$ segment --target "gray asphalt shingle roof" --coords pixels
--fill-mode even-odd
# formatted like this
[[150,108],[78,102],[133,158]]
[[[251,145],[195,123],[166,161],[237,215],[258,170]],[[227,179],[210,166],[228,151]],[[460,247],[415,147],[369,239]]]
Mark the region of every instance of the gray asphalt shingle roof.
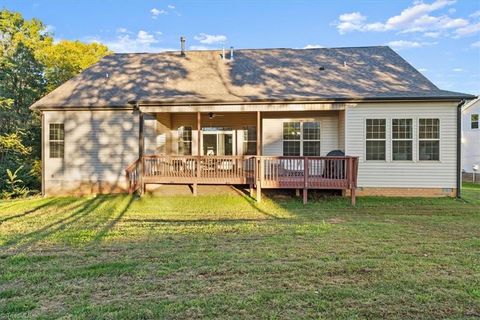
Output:
[[441,98],[473,98],[473,96],[439,89],[388,46],[367,47],[301,49],[247,49],[234,51],[234,61],[222,60],[222,51],[187,51],[186,57],[180,56],[179,52],[168,52],[149,54],[116,54],[108,56],[35,103],[32,107],[105,107],[125,106],[132,101],[146,101],[164,103],[236,103],[262,101],[302,101],[354,99]]

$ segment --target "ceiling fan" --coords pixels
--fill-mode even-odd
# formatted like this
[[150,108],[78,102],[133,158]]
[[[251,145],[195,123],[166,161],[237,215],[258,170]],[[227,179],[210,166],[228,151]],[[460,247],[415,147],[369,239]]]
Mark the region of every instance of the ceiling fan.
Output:
[[209,120],[210,119],[212,119],[216,117],[222,117],[225,115],[218,114],[212,112],[208,113]]

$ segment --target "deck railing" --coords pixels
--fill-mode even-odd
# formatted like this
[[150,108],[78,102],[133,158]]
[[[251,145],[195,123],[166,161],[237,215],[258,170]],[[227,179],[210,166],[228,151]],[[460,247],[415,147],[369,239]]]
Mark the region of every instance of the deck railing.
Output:
[[357,182],[358,158],[349,156],[337,157],[298,157],[276,156],[180,156],[146,155],[129,166],[126,171],[130,194],[149,183],[170,184],[227,184],[247,184],[260,188],[309,189],[340,189],[349,190],[354,194]]

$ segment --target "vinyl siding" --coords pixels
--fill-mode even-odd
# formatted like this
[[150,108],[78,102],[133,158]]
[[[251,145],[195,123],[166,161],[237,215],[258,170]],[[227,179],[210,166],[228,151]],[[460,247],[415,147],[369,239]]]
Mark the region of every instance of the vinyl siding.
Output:
[[471,129],[471,114],[480,114],[480,101],[478,101],[473,105],[463,111],[462,118],[463,127],[462,132],[462,169],[467,172],[473,172],[473,164],[480,165],[480,129]]
[[[125,168],[138,157],[138,114],[131,111],[68,111],[64,112],[54,111],[45,111],[44,116],[44,129],[45,139],[44,143],[45,165],[44,171],[46,191],[53,187],[58,188],[73,186],[77,183],[95,183],[104,182],[110,185],[125,185]],[[64,123],[65,133],[65,148],[64,158],[49,158],[49,123]],[[156,137],[151,128],[146,128],[146,141],[150,143]],[[147,122],[151,124],[150,118]]]
[[[455,188],[456,182],[456,103],[395,103],[389,104],[379,103],[377,104],[361,104],[347,109],[346,114],[347,131],[346,138],[346,148],[349,155],[359,156],[359,166],[358,187],[403,187],[426,188]],[[418,118],[440,118],[440,161],[418,161]],[[408,118],[413,119],[413,161],[391,161],[391,122],[392,118]],[[365,161],[365,122],[366,118],[385,118],[387,126],[386,161]]]
[[345,152],[345,110],[344,112],[343,110],[338,112],[338,145],[339,149]]
[[279,156],[283,155],[283,123],[289,121],[320,121],[321,139],[320,147],[322,156],[331,151],[339,148],[338,129],[338,112],[334,111],[321,111],[319,112],[291,112],[287,113],[283,112],[273,113],[264,113],[262,121],[263,135],[262,134],[263,146],[263,155],[270,156]]

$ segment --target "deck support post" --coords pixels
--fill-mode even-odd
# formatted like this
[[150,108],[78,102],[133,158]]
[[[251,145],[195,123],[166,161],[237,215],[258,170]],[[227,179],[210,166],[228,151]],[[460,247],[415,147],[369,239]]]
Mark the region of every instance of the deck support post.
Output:
[[140,195],[142,195],[145,193],[144,174],[145,170],[144,161],[144,115],[139,109],[139,140],[138,144],[139,148],[138,150],[139,160],[139,167],[140,175],[139,179],[140,191]]
[[254,196],[254,191],[253,184],[250,184],[249,187],[249,193],[251,198],[255,197]]
[[198,194],[198,185],[199,184],[195,183],[193,185],[193,196],[197,196]]
[[300,189],[296,188],[298,189],[295,189],[295,195],[296,197],[300,197]]
[[308,162],[308,157],[305,157],[303,158],[304,162],[304,180],[303,199],[303,204],[307,204],[308,200],[308,177],[309,173]]
[[256,200],[259,204],[262,200],[262,193],[261,188],[262,182],[262,178],[264,175],[264,163],[262,157],[257,157],[256,162],[257,160],[257,167],[256,188]]
[[357,170],[356,166],[357,164],[356,159],[350,157],[349,159],[348,157],[348,169],[349,167],[348,176],[349,184],[351,200],[351,205],[354,206],[356,205],[356,180]]

